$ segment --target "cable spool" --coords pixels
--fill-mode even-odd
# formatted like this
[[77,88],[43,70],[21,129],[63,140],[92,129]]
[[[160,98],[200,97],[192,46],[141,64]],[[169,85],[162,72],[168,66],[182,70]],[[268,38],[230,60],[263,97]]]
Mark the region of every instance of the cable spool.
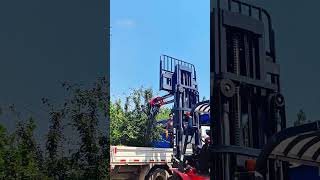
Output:
[[230,98],[231,97],[235,94],[235,84],[229,79],[223,79],[225,80],[221,80],[220,85],[220,89],[223,95]]

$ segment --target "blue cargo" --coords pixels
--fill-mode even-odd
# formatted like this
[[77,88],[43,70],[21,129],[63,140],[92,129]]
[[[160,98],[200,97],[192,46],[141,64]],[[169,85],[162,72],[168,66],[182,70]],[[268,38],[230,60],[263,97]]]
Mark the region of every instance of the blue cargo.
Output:
[[[167,139],[166,137],[166,133],[162,133],[161,136],[161,140],[153,142],[153,147],[158,148],[170,148],[171,144],[170,143],[170,137],[169,135]],[[157,124],[163,126],[161,127],[166,128],[167,122],[167,120],[160,120],[162,121],[158,121]]]
[[199,117],[200,121],[201,126],[202,125],[206,124],[210,124],[210,119],[209,114],[204,114]]
[[161,136],[162,136],[162,139],[159,141],[157,141],[153,143],[153,147],[158,148],[170,148],[170,137],[166,138],[166,136],[164,132]]
[[289,170],[289,174],[290,180],[304,180],[302,179],[309,180],[320,180],[319,172],[319,168],[317,167],[307,166],[303,165],[294,168],[290,168]]

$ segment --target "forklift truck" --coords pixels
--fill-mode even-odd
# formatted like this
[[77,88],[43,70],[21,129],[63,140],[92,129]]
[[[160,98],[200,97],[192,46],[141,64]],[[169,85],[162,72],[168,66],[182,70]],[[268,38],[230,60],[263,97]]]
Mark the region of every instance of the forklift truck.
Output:
[[[170,172],[174,179],[208,180],[209,178],[217,180],[245,180],[249,179],[278,180],[294,180],[292,175],[295,170],[294,166],[300,167],[302,166],[314,172],[314,168],[320,166],[320,121],[292,128],[286,128],[285,99],[281,92],[280,81],[280,67],[276,60],[275,41],[275,35],[272,25],[271,17],[267,11],[260,7],[250,4],[243,0],[213,0],[211,4],[210,21],[210,66],[211,86],[209,106],[206,111],[210,113],[210,140],[203,147],[197,148],[200,144],[199,131],[200,126],[198,121],[194,119],[192,126],[193,130],[191,134],[186,133],[184,126],[184,112],[200,113],[199,98],[197,88],[195,68],[192,64],[166,56],[160,62],[160,90],[165,90],[169,92],[167,96],[154,98],[150,103],[155,111],[164,104],[174,103],[174,140],[173,167]],[[186,154],[185,149],[190,143],[193,147],[193,154]],[[169,101],[163,101],[170,96],[175,98]]]
[[210,18],[211,43],[210,52],[211,65],[210,69],[211,75],[211,118],[211,135],[212,139],[211,152],[211,169],[210,174],[212,179],[226,180],[243,179],[286,180],[294,178],[290,174],[293,164],[306,165],[311,169],[320,165],[319,160],[320,149],[319,122],[315,122],[307,125],[286,129],[285,102],[284,97],[281,92],[280,81],[280,67],[276,60],[275,41],[275,35],[272,25],[271,17],[267,11],[260,7],[248,3],[243,0],[212,0]]

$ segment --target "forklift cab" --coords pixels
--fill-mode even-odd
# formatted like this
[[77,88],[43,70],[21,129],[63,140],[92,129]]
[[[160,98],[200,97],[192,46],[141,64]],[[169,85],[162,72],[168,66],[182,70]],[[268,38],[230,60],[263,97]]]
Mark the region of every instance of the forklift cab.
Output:
[[[269,177],[269,179],[276,179],[277,172],[281,172],[284,176],[283,179],[297,180],[304,179],[320,180],[320,165],[320,121],[316,121],[311,123],[310,123],[288,128],[284,130],[273,135],[268,141],[262,151],[257,160],[256,169],[256,175],[264,178]],[[270,166],[270,162],[275,161],[274,166]],[[285,166],[284,171],[281,167]]]
[[207,131],[210,130],[210,102],[208,101],[204,101],[197,104],[196,105],[192,110],[193,120],[193,124],[194,128],[198,130],[198,133],[196,130],[195,138],[197,139],[195,143],[195,145],[199,145],[201,146],[205,143],[205,139],[209,137]]
[[200,127],[201,137],[202,145],[204,145],[206,141],[210,138],[210,114],[205,113],[201,113],[199,117],[200,123]]

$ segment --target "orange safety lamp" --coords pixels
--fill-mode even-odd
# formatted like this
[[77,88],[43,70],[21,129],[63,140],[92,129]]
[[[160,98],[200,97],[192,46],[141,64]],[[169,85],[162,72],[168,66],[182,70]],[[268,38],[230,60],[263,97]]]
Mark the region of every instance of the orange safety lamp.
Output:
[[256,160],[252,159],[247,159],[245,162],[245,166],[248,171],[255,171],[256,167]]

